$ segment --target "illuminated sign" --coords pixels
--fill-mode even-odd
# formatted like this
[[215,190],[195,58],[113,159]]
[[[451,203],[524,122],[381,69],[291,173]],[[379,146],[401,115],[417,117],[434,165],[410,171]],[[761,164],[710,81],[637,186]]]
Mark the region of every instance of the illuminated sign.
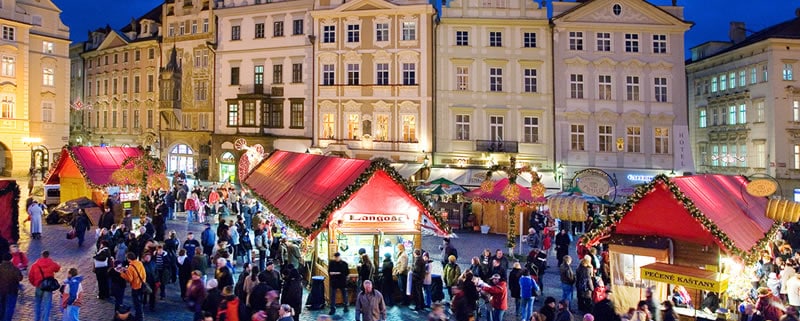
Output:
[[402,223],[407,221],[408,219],[407,215],[403,214],[347,214],[345,217],[348,222],[375,223]]
[[749,183],[746,187],[746,191],[751,195],[757,197],[766,197],[771,195],[775,193],[777,189],[777,185],[774,181],[767,179],[756,179]]
[[625,177],[630,181],[643,182],[649,182],[653,180],[655,176],[653,175],[641,175],[629,174]]
[[688,288],[703,290],[714,292],[722,292],[726,290],[728,286],[728,278],[721,278],[721,280],[716,280],[681,274],[663,271],[641,267],[641,278],[654,281],[675,285],[681,285]]

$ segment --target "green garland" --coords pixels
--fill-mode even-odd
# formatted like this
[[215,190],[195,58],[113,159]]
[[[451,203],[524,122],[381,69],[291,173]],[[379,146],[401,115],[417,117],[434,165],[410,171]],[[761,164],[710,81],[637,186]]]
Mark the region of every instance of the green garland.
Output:
[[12,208],[11,213],[12,235],[11,233],[12,240],[7,240],[10,242],[18,242],[20,237],[19,232],[19,208],[20,198],[21,192],[18,184],[13,180],[8,180],[8,185],[4,188],[0,190],[0,197],[2,197],[8,193],[13,193],[12,202],[11,206]]
[[[318,217],[312,224],[310,228],[305,227],[301,225],[296,221],[291,219],[278,208],[260,195],[253,193],[255,197],[265,205],[270,212],[280,217],[282,221],[299,234],[307,237],[314,234],[325,226],[331,213],[344,206],[354,193],[361,189],[377,171],[381,170],[388,174],[393,180],[402,186],[409,195],[413,196],[414,200],[427,212],[431,214],[435,224],[441,228],[445,232],[450,233],[451,229],[445,219],[437,212],[430,208],[420,195],[415,194],[413,188],[395,169],[390,166],[390,162],[385,159],[376,159],[371,161],[370,166],[356,178],[354,182],[345,188],[344,191],[323,208]],[[252,190],[254,189],[245,179],[242,183]],[[259,168],[269,157],[263,160],[256,168]]]
[[507,234],[507,240],[506,247],[510,249],[516,247],[516,227],[515,216],[516,203],[512,203],[509,207],[509,230]]
[[638,187],[634,193],[628,198],[627,202],[620,206],[612,213],[598,226],[585,234],[580,238],[579,242],[584,245],[603,236],[611,234],[615,229],[617,223],[645,196],[654,191],[657,183],[663,183],[678,201],[686,208],[690,215],[715,237],[724,248],[747,263],[753,262],[759,258],[758,252],[765,247],[768,241],[775,235],[780,225],[776,222],[762,239],[749,249],[741,249],[714,223],[697,208],[692,200],[683,193],[677,185],[672,182],[668,176],[661,174],[655,177],[652,181],[644,185]]

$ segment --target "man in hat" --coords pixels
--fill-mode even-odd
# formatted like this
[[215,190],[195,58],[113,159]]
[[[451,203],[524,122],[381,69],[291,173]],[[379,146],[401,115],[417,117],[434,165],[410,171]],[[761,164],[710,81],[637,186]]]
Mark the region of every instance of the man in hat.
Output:
[[336,290],[340,291],[342,295],[342,301],[344,304],[344,312],[347,313],[349,302],[347,292],[347,278],[349,274],[349,267],[347,263],[341,259],[341,253],[336,252],[332,260],[330,260],[328,267],[328,272],[330,279],[330,309],[329,314],[334,315],[336,311]]
[[499,274],[493,274],[490,280],[491,285],[484,283],[480,283],[481,291],[482,291],[491,295],[492,316],[491,320],[503,320],[504,314],[508,307],[507,302],[507,284],[505,280],[503,280]]

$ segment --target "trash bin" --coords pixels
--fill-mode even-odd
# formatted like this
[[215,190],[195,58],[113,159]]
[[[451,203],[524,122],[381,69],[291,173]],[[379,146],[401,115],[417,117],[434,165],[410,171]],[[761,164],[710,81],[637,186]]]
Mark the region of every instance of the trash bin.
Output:
[[437,274],[431,274],[431,297],[433,302],[441,301],[444,300],[443,283],[442,276]]
[[309,310],[319,310],[324,308],[325,301],[324,296],[324,291],[325,287],[324,284],[325,276],[315,276],[311,278],[311,289],[307,299],[306,305]]

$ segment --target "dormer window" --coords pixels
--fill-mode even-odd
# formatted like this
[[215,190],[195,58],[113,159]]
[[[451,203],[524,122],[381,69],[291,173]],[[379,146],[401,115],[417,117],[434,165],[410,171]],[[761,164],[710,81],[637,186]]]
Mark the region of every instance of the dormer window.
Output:
[[150,33],[149,30],[149,24],[145,22],[142,22],[141,26],[142,34],[146,34],[145,35]]

